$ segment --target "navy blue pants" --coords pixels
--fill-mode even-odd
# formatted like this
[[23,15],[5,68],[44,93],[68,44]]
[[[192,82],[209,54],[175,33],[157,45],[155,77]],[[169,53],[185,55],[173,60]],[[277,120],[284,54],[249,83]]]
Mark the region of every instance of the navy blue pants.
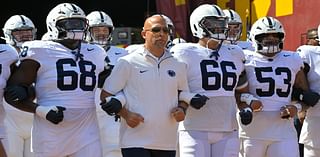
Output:
[[123,148],[121,149],[122,155],[124,157],[175,157],[176,151],[174,150],[156,150],[152,149],[136,148]]

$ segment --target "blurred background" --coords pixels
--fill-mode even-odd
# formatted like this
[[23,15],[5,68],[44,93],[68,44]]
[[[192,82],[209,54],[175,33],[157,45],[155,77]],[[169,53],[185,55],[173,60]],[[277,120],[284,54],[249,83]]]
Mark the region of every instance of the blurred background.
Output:
[[[39,40],[46,31],[46,27],[45,23],[46,17],[50,10],[59,3],[68,2],[74,3],[81,7],[87,14],[95,10],[102,10],[108,14],[112,19],[117,31],[114,32],[115,39],[119,37],[127,40],[114,41],[114,44],[124,47],[129,44],[142,42],[140,36],[140,31],[143,25],[145,18],[156,13],[162,13],[171,18],[176,28],[176,36],[184,39],[190,42],[194,42],[197,40],[191,36],[189,25],[189,16],[195,7],[205,3],[218,5],[223,9],[229,8],[233,9],[239,13],[243,22],[243,29],[242,40],[246,40],[248,31],[250,30],[250,26],[259,18],[265,16],[272,16],[280,20],[284,26],[286,33],[284,48],[288,50],[294,50],[300,45],[306,43],[307,33],[309,29],[317,28],[319,24],[320,14],[317,10],[320,5],[320,0],[80,0],[76,1],[64,0],[10,0],[3,4],[0,10],[0,23],[1,29],[4,25],[5,21],[13,15],[19,14],[23,14],[30,18],[34,23],[38,30],[37,35]],[[3,36],[2,31],[0,35]]]

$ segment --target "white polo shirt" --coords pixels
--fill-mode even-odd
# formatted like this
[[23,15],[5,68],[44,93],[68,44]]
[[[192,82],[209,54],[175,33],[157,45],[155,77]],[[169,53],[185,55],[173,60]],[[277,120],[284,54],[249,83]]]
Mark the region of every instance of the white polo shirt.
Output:
[[111,74],[107,79],[104,85],[103,89],[110,93],[115,94],[122,90],[127,100],[126,106],[125,107],[131,111],[141,114],[144,118],[144,123],[140,123],[137,127],[132,128],[127,125],[125,120],[121,120],[120,137],[120,148],[140,147],[150,149],[171,150],[175,150],[176,146],[177,132],[177,128],[178,124],[170,113],[172,109],[178,105],[178,90],[189,92],[186,75],[186,65],[183,63],[178,61],[166,50],[162,57],[158,59],[155,57],[143,47],[139,47],[135,52],[120,58],[114,68]]

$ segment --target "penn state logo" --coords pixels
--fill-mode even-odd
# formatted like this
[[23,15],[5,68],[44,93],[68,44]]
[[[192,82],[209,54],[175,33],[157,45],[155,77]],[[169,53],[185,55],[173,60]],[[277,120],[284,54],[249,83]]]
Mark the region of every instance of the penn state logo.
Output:
[[176,73],[172,70],[168,70],[167,72],[170,77],[175,77],[176,75]]

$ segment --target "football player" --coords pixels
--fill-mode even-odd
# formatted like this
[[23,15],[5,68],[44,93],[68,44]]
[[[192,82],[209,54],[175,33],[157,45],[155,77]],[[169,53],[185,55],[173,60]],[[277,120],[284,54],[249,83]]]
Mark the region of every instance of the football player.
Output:
[[[52,36],[51,41],[36,40],[23,43],[23,50],[20,54],[21,63],[17,69],[10,77],[6,88],[5,97],[10,104],[22,110],[29,112],[34,113],[34,120],[32,132],[32,145],[33,151],[37,157],[67,156],[80,157],[102,157],[102,151],[99,137],[99,130],[94,99],[98,81],[98,76],[104,69],[104,62],[103,60],[105,52],[102,47],[84,42],[84,37],[88,27],[88,22],[84,12],[78,5],[71,3],[62,3],[55,6],[49,13],[46,20],[47,30]],[[27,88],[34,82],[37,102],[37,104],[29,100],[30,92]]]
[[[125,49],[110,45],[111,40],[112,32],[114,28],[113,22],[109,15],[102,11],[93,11],[86,16],[89,22],[89,27],[87,37],[87,41],[94,44],[97,44],[103,47],[105,51],[104,58],[106,71],[99,76],[101,76],[99,82],[99,88],[102,88],[105,79],[110,73],[119,58],[128,54]],[[101,90],[97,89],[96,93],[96,97],[97,113],[99,124],[101,140],[103,151],[103,156],[106,157],[112,156],[113,157],[121,157],[121,151],[119,147],[119,133],[120,123],[114,119],[114,117],[108,115],[101,109],[100,104],[100,96]]]
[[[320,70],[318,65],[320,60],[319,56],[320,50],[320,46],[309,45],[300,46],[297,50],[298,54],[302,57],[305,66],[304,70],[306,74],[309,85],[310,90],[316,92],[312,97],[306,97],[306,92],[302,93],[303,99],[308,100],[306,99],[314,100],[315,103],[310,103],[309,107],[306,111],[306,115],[302,127],[299,142],[304,144],[304,157],[315,157],[320,156],[320,140],[319,136],[320,118],[320,106],[317,97],[319,100],[320,86],[320,81],[319,76]],[[317,31],[317,37],[319,36],[320,28],[320,24]]]
[[285,32],[283,26],[280,21],[275,18],[266,16],[259,19],[253,24],[250,34],[250,37],[255,49],[254,51],[244,50],[246,57],[245,68],[249,82],[249,91],[262,102],[263,106],[262,111],[253,113],[253,120],[251,124],[246,127],[239,122],[240,130],[240,137],[242,141],[243,149],[243,157],[281,157],[286,156],[295,157],[299,156],[297,137],[297,133],[294,126],[293,120],[301,106],[292,105],[291,100],[291,95],[293,92],[293,87],[298,87],[304,90],[308,90],[306,79],[302,69],[304,65],[300,56],[296,53],[283,50],[283,45],[285,36]]
[[228,43],[240,46],[243,49],[255,50],[254,49],[251,42],[247,41],[241,41],[240,39],[242,35],[242,30],[243,26],[242,25],[242,21],[240,15],[235,11],[231,9],[225,9],[223,10],[224,14],[228,17],[228,34],[227,38],[225,42]]
[[[219,6],[207,4],[203,4],[196,8],[192,13],[190,17],[190,25],[193,36],[199,38],[198,43],[181,43],[172,47],[171,51],[177,59],[187,64],[187,78],[191,93],[199,93],[208,96],[209,100],[204,104],[200,106],[191,104],[187,111],[185,119],[179,126],[179,149],[181,157],[223,157],[238,156],[240,147],[238,135],[236,118],[237,110],[235,92],[247,92],[247,80],[244,71],[244,55],[242,49],[237,46],[228,44],[228,45],[222,43],[227,37],[227,18]],[[261,103],[248,93],[243,93],[248,96],[242,99],[250,103],[238,107],[244,124],[248,125],[251,121],[253,109],[257,109],[261,107]]]
[[[5,123],[7,131],[7,135],[4,141],[5,146],[8,156],[13,157],[32,157],[34,156],[30,149],[31,145],[31,129],[33,121],[33,114],[19,110],[8,104],[4,100],[4,105],[6,113]],[[27,41],[31,41],[36,39],[36,32],[37,30],[30,18],[29,18],[24,15],[12,15],[6,22],[4,26],[3,30],[5,37],[6,43],[11,45],[20,53],[22,50],[22,44]]]
[[7,149],[5,151],[4,146],[4,140],[2,139],[5,139],[7,135],[5,126],[4,122],[5,116],[5,110],[3,106],[4,100],[3,102],[4,90],[6,86],[6,82],[13,71],[15,69],[16,63],[18,60],[18,53],[15,48],[8,44],[5,44],[1,43],[0,46],[0,79],[0,97],[1,95],[0,104],[0,152],[0,156],[3,157],[7,157],[6,153]]

